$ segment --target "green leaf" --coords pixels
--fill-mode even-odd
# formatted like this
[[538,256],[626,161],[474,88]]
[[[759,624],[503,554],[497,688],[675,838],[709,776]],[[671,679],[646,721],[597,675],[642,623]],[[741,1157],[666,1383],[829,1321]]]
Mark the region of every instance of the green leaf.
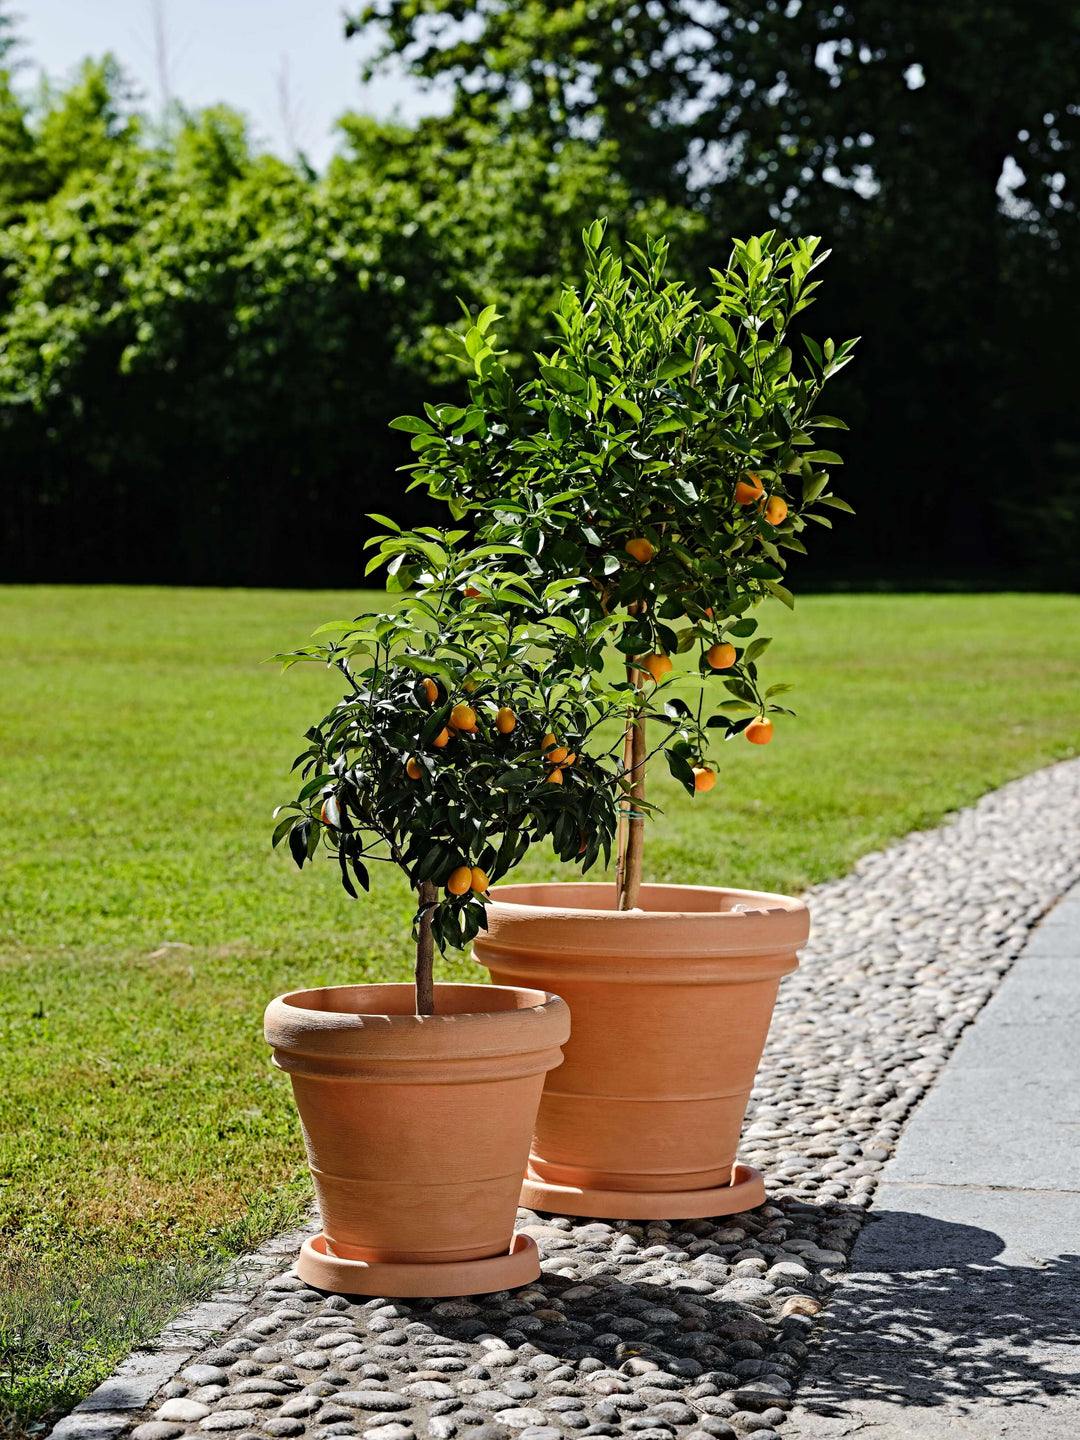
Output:
[[[312,633],[313,637],[322,633],[337,632],[352,632],[356,627],[356,621],[343,621],[328,622],[316,628]],[[381,557],[377,557],[374,563],[376,567],[381,561]]]
[[830,496],[820,496],[818,503],[833,507],[850,514],[856,513],[852,506],[845,500],[839,497],[830,495]]
[[690,371],[693,365],[692,357],[686,356],[680,358],[672,357],[660,364],[657,369],[655,378],[659,382],[678,377]]
[[347,857],[345,852],[342,848],[338,853],[338,860],[342,887],[351,898],[357,899],[358,895],[348,873],[347,864]]
[[789,609],[794,610],[795,606],[794,598],[792,594],[785,586],[774,580],[766,580],[765,583],[774,596],[780,600]]
[[497,312],[495,305],[487,305],[480,313],[477,317],[475,323],[475,328],[483,334],[487,331],[491,324],[501,318]]
[[671,750],[667,750],[666,755],[669,770],[673,778],[680,782],[690,795],[695,795],[695,781],[692,768],[686,759]]
[[829,482],[829,477],[827,473],[819,473],[805,478],[802,488],[802,500],[804,505],[809,504],[817,499]]
[[309,839],[311,834],[312,826],[310,819],[305,818],[294,825],[289,834],[289,846],[292,857],[297,866],[302,869],[309,856]]
[[571,420],[568,413],[560,409],[553,407],[549,410],[548,417],[549,432],[557,445],[562,445],[568,437],[571,431]]
[[828,450],[813,450],[805,453],[802,458],[810,463],[819,463],[836,466],[844,464],[842,457],[835,452]]
[[625,412],[635,423],[640,423],[642,419],[642,411],[638,405],[625,397],[613,395],[609,397],[610,402]]
[[770,637],[759,637],[751,642],[747,647],[743,656],[743,663],[748,664],[756,660],[769,646],[772,642]]
[[541,364],[539,368],[542,376],[552,387],[568,395],[579,394],[587,389],[587,381],[581,376],[575,372],[566,368],[545,365]]
[[433,426],[416,416],[401,416],[389,421],[389,428],[414,434],[434,434]]
[[739,700],[752,704],[756,704],[756,697],[752,688],[744,681],[736,677],[730,677],[723,680],[724,688]]
[[825,415],[813,415],[808,423],[814,426],[819,426],[825,428],[837,428],[845,431],[849,429],[848,425],[842,420],[836,417]]
[[301,802],[308,799],[332,783],[332,777],[324,773],[315,776],[304,785],[297,798]]

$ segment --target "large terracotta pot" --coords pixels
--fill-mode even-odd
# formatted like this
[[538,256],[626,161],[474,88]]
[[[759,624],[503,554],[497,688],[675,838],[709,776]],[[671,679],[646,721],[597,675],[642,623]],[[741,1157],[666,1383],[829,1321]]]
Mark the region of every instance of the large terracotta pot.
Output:
[[417,1017],[411,984],[341,986],[294,992],[271,1001],[263,1024],[275,1065],[290,1074],[323,1224],[323,1233],[305,1245],[297,1271],[309,1283],[346,1293],[420,1295],[481,1293],[530,1282],[540,1274],[534,1244],[513,1234],[520,1183],[546,1072],[561,1062],[560,1046],[570,1033],[570,1013],[560,997],[531,988],[457,984],[436,985],[434,1016]]
[[548,1080],[539,1112],[521,1203],[534,1208],[611,1218],[689,1218],[740,1211],[765,1200],[760,1173],[734,1163],[744,1113],[765,1042],[781,977],[797,968],[797,950],[809,936],[809,914],[803,902],[780,895],[679,885],[643,885],[638,910],[617,912],[614,886],[587,882],[503,886],[493,889],[486,927],[474,943],[474,957],[489,969],[494,983],[538,986],[564,996],[574,1025],[562,1068]]

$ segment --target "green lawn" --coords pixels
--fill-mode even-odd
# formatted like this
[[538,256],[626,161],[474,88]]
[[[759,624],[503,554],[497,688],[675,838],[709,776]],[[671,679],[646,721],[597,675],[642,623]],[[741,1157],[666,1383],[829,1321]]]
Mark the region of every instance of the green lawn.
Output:
[[[272,806],[293,794],[288,770],[306,727],[338,693],[327,672],[299,666],[283,677],[264,657],[303,642],[318,623],[363,609],[373,597],[336,593],[46,587],[0,588],[0,1055],[0,1291],[4,1266],[52,1266],[69,1253],[97,1266],[88,1294],[148,1256],[169,1269],[160,1309],[187,1295],[206,1256],[240,1246],[278,1222],[296,1198],[303,1154],[284,1079],[269,1071],[260,1014],[271,995],[298,986],[409,975],[408,897],[390,873],[371,899],[349,902],[327,863],[301,875],[268,847]],[[868,596],[806,598],[793,617],[777,606],[768,613],[777,640],[762,666],[772,679],[795,680],[798,720],[782,721],[768,749],[736,741],[719,750],[720,784],[694,802],[660,776],[649,793],[667,807],[647,842],[646,877],[794,890],[845,871],[858,856],[1011,778],[1080,749],[1080,597],[1024,595]],[[8,1369],[44,1364],[56,1349],[46,1323],[23,1321]],[[131,1337],[130,1329],[114,1336],[66,1385],[79,1388]],[[0,1384],[14,1322],[0,1297]],[[49,1391],[14,1387],[14,1404],[42,1409]],[[522,874],[559,875],[548,855],[532,856]]]

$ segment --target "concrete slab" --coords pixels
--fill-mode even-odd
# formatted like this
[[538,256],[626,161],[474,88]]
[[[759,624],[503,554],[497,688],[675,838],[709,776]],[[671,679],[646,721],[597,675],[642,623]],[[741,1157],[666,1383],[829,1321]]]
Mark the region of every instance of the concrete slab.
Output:
[[[1059,972],[1047,971],[1043,973],[1029,973],[1011,989],[1007,1004],[998,1005],[998,995],[987,1005],[987,1014],[994,1005],[993,1018],[1005,1026],[1042,1026],[1044,1016],[1048,1009],[1058,1017],[1058,1021],[1076,1035],[1076,1024],[1080,1016],[1080,996],[1074,983]],[[1080,966],[1079,960],[1073,963]]]
[[[1080,1194],[1074,1191],[1031,1192],[970,1187],[916,1186],[887,1183],[880,1188],[873,1213],[856,1249],[861,1263],[879,1272],[946,1269],[961,1266],[1022,1266],[1048,1274],[1063,1255],[1063,1240],[1080,1256]],[[1080,1361],[1080,1327],[1073,1341]],[[1080,1289],[1074,1298],[1080,1304]]]
[[1057,928],[1070,926],[1080,931],[1080,898],[1076,898],[1076,892],[1074,891],[1064,897],[1043,918],[1039,923],[1039,929],[1053,930]]
[[876,1194],[874,1211],[853,1252],[851,1270],[832,1303],[823,1336],[804,1377],[785,1440],[865,1434],[884,1440],[1080,1440],[1080,1030],[1080,903],[1070,897],[1041,925],[996,996],[963,1039],[940,1081],[914,1115]]
[[1080,1065],[1048,1027],[1047,1045],[1039,1045],[1037,1028],[1000,1025],[991,1046],[979,1051],[979,1063],[951,1066],[918,1111],[883,1174],[889,1181],[1042,1190],[1080,1190]]
[[207,1301],[197,1305],[179,1315],[162,1330],[154,1343],[156,1349],[175,1351],[206,1343],[230,1328],[246,1311],[245,1304]]
[[182,1350],[171,1349],[155,1353],[137,1351],[118,1365],[117,1371],[74,1408],[76,1412],[115,1411],[144,1408],[161,1387],[173,1377],[182,1359],[195,1353],[195,1348],[189,1345]]

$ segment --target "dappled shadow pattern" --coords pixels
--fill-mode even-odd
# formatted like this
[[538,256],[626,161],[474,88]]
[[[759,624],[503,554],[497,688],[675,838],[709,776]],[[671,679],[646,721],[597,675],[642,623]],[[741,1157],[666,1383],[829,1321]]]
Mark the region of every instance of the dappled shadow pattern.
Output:
[[1005,1243],[992,1231],[902,1211],[888,1211],[872,1218],[857,1255],[857,1268],[835,1295],[823,1337],[799,1396],[809,1412],[822,1416],[850,1416],[869,1401],[916,1407],[944,1407],[959,1415],[979,1406],[1043,1405],[1064,1394],[1080,1396],[1080,1254],[1022,1263],[1001,1259]]

